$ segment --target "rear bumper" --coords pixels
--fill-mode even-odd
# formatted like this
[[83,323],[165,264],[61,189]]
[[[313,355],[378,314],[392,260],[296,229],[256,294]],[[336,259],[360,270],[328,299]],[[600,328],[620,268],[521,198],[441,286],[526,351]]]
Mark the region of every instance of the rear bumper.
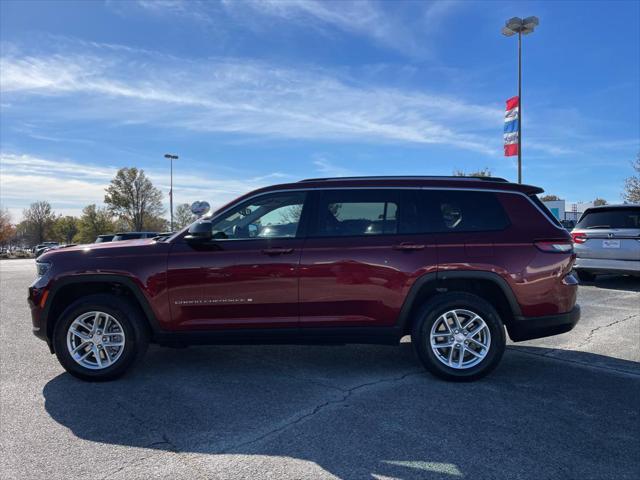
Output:
[[580,309],[579,305],[575,305],[575,307],[569,312],[562,314],[540,317],[515,317],[508,327],[509,336],[515,342],[551,336],[567,332],[573,329],[580,318]]
[[604,259],[584,258],[578,257],[573,268],[578,269],[587,270],[591,272],[614,273],[623,273],[640,275],[640,260],[624,260]]

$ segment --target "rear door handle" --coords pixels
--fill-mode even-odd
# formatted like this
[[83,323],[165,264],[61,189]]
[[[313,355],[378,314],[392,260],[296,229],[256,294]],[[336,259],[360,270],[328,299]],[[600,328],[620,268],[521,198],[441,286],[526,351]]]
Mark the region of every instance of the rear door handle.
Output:
[[262,250],[262,253],[268,255],[275,255],[288,254],[293,252],[293,248],[287,248],[276,247],[272,248],[267,248]]
[[410,251],[421,250],[425,248],[425,244],[417,244],[406,242],[402,242],[404,243],[397,244],[393,246],[393,249],[397,250]]

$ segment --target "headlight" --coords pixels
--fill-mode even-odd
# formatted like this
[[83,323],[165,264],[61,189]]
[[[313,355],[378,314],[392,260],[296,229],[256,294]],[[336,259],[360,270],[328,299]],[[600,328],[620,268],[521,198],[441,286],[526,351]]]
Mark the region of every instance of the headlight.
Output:
[[45,262],[36,262],[37,276],[40,277],[44,276],[49,271],[51,267],[51,263]]

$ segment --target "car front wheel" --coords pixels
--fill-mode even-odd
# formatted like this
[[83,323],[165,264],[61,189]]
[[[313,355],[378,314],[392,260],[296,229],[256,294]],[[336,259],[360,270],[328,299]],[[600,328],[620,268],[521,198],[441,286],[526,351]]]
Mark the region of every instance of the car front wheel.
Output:
[[139,312],[123,298],[113,295],[91,295],[77,301],[67,308],[57,323],[54,333],[54,347],[58,360],[69,373],[83,380],[100,381],[115,379],[125,373],[132,364],[145,353],[148,343],[148,333]]
[[423,305],[413,326],[412,339],[417,355],[426,369],[440,378],[456,381],[472,381],[487,375],[497,366],[504,352],[506,340],[503,323],[494,307],[489,303],[476,295],[453,292],[440,295]]

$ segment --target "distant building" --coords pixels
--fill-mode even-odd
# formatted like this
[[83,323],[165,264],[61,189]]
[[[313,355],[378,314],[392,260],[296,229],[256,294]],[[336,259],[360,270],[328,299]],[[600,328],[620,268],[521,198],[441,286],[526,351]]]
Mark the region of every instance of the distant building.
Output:
[[553,201],[547,201],[543,202],[555,217],[559,220],[568,220],[577,222],[584,211],[589,208],[594,206],[592,202],[576,202],[568,203],[564,200],[557,200]]

